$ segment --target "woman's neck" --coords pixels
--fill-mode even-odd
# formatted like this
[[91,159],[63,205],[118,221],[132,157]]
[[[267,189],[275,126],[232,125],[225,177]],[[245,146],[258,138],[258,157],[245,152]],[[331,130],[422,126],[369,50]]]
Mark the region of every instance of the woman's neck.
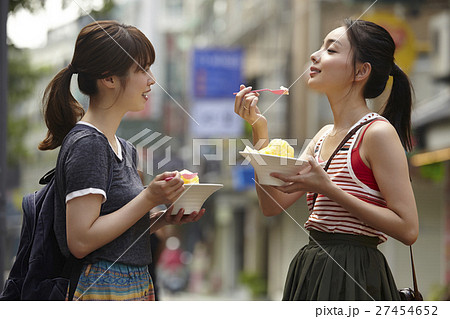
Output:
[[334,97],[328,96],[329,101],[333,115],[334,121],[334,131],[343,130],[347,130],[361,119],[365,115],[371,112],[366,103],[364,98],[355,96],[351,92],[346,95]]
[[103,108],[95,106],[91,102],[87,111],[81,120],[93,125],[103,133],[107,138],[109,142],[114,146],[116,142],[115,139],[115,135],[118,128],[120,124],[123,114],[116,112],[114,107],[107,108]]

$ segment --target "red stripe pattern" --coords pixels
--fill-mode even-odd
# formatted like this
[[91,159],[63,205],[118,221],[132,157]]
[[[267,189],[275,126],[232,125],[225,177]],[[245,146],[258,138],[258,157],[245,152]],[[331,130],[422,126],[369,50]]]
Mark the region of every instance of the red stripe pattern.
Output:
[[[347,211],[337,203],[322,194],[318,195],[313,212],[312,209],[312,204],[314,193],[307,193],[307,203],[310,211],[310,215],[304,227],[309,230],[313,229],[324,232],[363,235],[380,238],[380,242],[384,242],[388,239],[385,234],[365,224]],[[331,180],[343,190],[365,202],[382,207],[386,207],[386,202],[379,191],[372,189],[360,181],[356,176],[351,166],[351,150],[355,145],[356,138],[361,130],[360,128],[347,142],[335,156],[332,161],[328,169],[327,173]],[[330,128],[321,138],[317,143],[315,147],[315,159],[323,168],[326,162],[320,160],[320,153],[323,142],[331,130]],[[363,122],[375,118],[383,118],[379,115],[375,113],[370,113],[355,124],[354,127]]]

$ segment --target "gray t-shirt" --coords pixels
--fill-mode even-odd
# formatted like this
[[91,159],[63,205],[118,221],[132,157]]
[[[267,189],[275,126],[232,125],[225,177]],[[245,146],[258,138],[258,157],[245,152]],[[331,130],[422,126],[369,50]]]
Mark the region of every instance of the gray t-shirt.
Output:
[[[65,256],[69,255],[66,233],[66,201],[87,194],[101,194],[105,197],[101,207],[100,216],[109,214],[119,209],[133,199],[144,189],[137,171],[137,154],[133,144],[119,138],[120,144],[120,153],[116,156],[105,135],[93,127],[78,123],[67,135],[62,144],[57,161],[55,187],[56,185],[56,194],[55,233],[60,247]],[[130,228],[116,239],[91,253],[85,258],[88,263],[93,263],[99,260],[103,260],[137,266],[144,266],[151,263],[150,233],[150,218],[148,212]]]

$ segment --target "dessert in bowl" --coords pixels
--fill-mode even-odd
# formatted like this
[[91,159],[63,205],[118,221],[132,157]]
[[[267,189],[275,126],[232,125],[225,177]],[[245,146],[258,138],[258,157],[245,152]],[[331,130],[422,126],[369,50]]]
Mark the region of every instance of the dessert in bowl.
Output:
[[304,169],[310,166],[308,162],[294,157],[294,149],[285,140],[279,139],[275,139],[270,142],[268,146],[258,151],[247,146],[244,151],[238,152],[247,159],[253,167],[258,178],[258,183],[262,185],[282,186],[287,184],[286,183],[274,177],[270,176],[271,173],[277,173],[289,175],[293,175],[297,174]]
[[190,214],[195,211],[200,211],[204,203],[212,194],[218,190],[223,187],[223,184],[209,184],[205,183],[201,184],[197,173],[193,173],[187,170],[180,171],[181,177],[185,184],[185,190],[176,201],[172,204],[174,207],[172,211],[172,215],[176,215],[182,207],[185,209],[184,214]]

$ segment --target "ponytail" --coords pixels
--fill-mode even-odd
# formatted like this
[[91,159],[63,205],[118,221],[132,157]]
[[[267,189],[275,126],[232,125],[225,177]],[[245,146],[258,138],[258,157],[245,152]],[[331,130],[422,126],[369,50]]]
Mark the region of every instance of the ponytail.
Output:
[[387,102],[381,115],[387,119],[395,127],[404,148],[408,151],[412,150],[411,133],[411,119],[412,97],[412,87],[407,75],[394,63],[390,74],[393,78],[393,85]]
[[46,89],[42,100],[44,113],[44,118],[48,131],[44,140],[40,142],[38,148],[41,150],[51,150],[60,146],[64,138],[70,130],[74,127],[76,123],[84,114],[84,109],[76,100],[70,92],[70,87],[72,74],[77,73],[73,66],[70,63],[69,66],[58,73],[49,84]]
[[365,99],[370,99],[380,96],[385,89],[389,76],[393,76],[393,85],[387,102],[381,115],[385,117],[395,127],[404,148],[408,151],[412,150],[411,132],[412,87],[407,75],[394,63],[395,43],[388,31],[381,26],[369,21],[345,19],[344,23],[353,53],[353,57],[354,69],[357,62],[367,62],[371,64],[372,68],[371,72],[363,90],[363,95]]

